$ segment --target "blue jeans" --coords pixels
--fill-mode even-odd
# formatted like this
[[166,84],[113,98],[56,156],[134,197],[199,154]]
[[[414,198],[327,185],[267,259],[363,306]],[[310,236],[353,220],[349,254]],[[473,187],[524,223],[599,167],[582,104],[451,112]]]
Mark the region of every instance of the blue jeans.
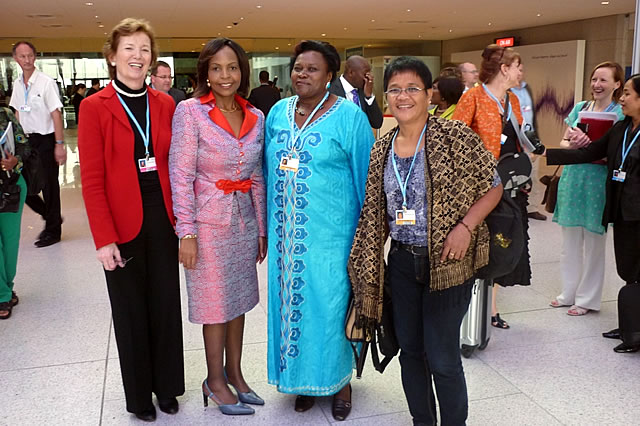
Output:
[[468,412],[468,402],[466,384],[461,360],[459,339],[461,322],[467,310],[471,295],[471,286],[467,285],[458,303],[442,303],[451,299],[429,291],[429,273],[424,277],[420,277],[421,266],[428,265],[428,259],[424,257],[417,257],[405,250],[393,246],[388,258],[389,283],[391,287],[395,330],[401,350],[400,357],[403,387],[414,424],[437,425],[437,420],[435,399],[431,378],[433,377],[438,398],[442,426],[456,426],[465,425]]

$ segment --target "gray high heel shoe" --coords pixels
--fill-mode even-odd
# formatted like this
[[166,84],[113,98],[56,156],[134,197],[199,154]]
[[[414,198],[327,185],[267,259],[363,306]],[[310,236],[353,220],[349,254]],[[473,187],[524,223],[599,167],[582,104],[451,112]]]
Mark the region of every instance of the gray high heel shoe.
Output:
[[265,401],[254,392],[253,390],[249,389],[249,392],[240,392],[234,385],[229,383],[236,392],[239,400],[240,401],[246,404],[259,405],[264,405]]
[[260,397],[251,389],[247,392],[240,392],[234,385],[229,382],[227,374],[225,369],[223,370],[225,379],[229,385],[233,387],[233,388],[237,394],[239,401],[240,401],[246,404],[259,405],[264,405],[265,401]]
[[218,398],[210,389],[207,383],[206,378],[203,382],[204,387],[208,393],[208,394],[203,391],[203,401],[204,407],[208,407],[208,399],[210,398],[218,407],[221,412],[226,415],[250,415],[255,413],[254,409],[246,405],[240,401],[240,397],[236,404],[223,404]]

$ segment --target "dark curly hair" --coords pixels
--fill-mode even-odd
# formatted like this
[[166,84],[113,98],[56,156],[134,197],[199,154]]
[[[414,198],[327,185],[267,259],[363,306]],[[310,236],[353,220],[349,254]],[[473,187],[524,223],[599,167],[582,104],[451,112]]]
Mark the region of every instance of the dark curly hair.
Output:
[[315,51],[321,54],[326,61],[328,70],[332,75],[331,82],[333,82],[336,78],[340,69],[341,60],[339,54],[334,46],[327,42],[312,40],[303,40],[295,46],[290,63],[290,73],[293,69],[293,67],[298,56],[303,53],[309,51]]

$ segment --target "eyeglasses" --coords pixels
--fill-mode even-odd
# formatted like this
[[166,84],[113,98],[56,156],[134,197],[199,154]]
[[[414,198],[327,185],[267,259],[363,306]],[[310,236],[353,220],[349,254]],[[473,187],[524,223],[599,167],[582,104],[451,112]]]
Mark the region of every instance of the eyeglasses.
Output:
[[391,97],[395,97],[399,96],[402,92],[406,92],[407,95],[411,96],[416,95],[421,92],[425,90],[424,88],[415,87],[411,86],[413,87],[408,87],[403,89],[399,88],[393,88],[386,91],[385,94]]

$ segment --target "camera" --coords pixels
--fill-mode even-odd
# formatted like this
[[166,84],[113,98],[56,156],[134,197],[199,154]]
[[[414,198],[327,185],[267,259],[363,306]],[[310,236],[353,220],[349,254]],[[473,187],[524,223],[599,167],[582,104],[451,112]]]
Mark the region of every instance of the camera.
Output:
[[528,123],[522,127],[520,134],[521,134],[521,142],[525,150],[526,151],[537,155],[541,155],[545,151],[545,147],[542,143],[537,134],[535,130],[534,131]]

